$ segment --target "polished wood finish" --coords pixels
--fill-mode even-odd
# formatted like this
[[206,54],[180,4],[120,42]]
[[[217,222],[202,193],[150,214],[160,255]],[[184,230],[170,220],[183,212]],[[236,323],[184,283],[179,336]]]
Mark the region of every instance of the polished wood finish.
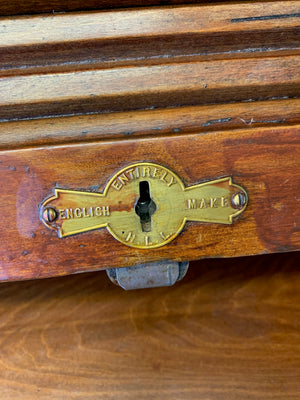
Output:
[[[0,262],[0,281],[35,279],[29,282],[0,283],[0,400],[127,399],[148,400],[152,399],[259,400],[263,399],[298,400],[300,392],[299,376],[300,370],[299,303],[300,297],[299,252],[299,189],[300,185],[299,32],[300,1],[190,1],[188,5],[180,0],[105,0],[67,1],[50,0],[0,1]],[[118,242],[104,229],[63,239],[43,225],[39,218],[40,204],[51,194],[54,187],[100,191],[120,168],[139,160],[160,163],[176,172],[187,186],[229,175],[249,193],[249,205],[231,226],[189,223],[176,240],[154,251],[132,249]],[[171,288],[126,292],[110,283],[104,271],[40,280],[36,279],[162,260],[194,260],[207,257],[219,257],[192,263],[186,279]],[[279,252],[287,253],[227,259],[221,258]],[[50,15],[10,17],[17,14],[46,13]],[[113,12],[100,9],[121,7]]]
[[[5,151],[1,152],[1,181],[7,184],[1,200],[2,219],[1,234],[2,244],[0,274],[1,280],[27,279],[137,264],[143,261],[156,261],[161,259],[182,260],[194,260],[202,257],[235,256],[295,250],[299,249],[299,201],[298,194],[300,182],[299,125],[285,127],[270,127],[228,131],[219,131],[202,134],[171,135],[137,139],[107,141]],[[176,239],[167,245],[154,250],[141,250],[128,247],[118,242],[104,229],[86,233],[59,240],[56,232],[45,227],[39,220],[39,206],[45,198],[51,195],[53,187],[101,191],[110,177],[122,167],[137,161],[145,160],[164,165],[176,172],[187,186],[225,176],[233,176],[234,183],[241,184],[249,195],[249,204],[245,212],[236,219],[233,225],[190,223]]]
[[299,93],[299,75],[293,73],[300,69],[300,56],[287,56],[256,59],[217,61],[186,63],[170,65],[90,71],[71,73],[40,75],[17,76],[0,80],[0,118],[4,120],[32,118],[51,115],[60,115],[65,106],[68,114],[74,114],[101,111],[118,111],[149,108],[170,107],[196,104],[219,103],[238,101],[268,99],[284,97],[296,97]]
[[[205,257],[224,257],[299,250],[299,161],[299,90],[300,84],[299,25],[300,1],[245,1],[195,4],[108,11],[82,12],[20,17],[3,17],[0,22],[0,179],[3,186],[0,196],[1,225],[0,230],[0,280],[32,279],[136,264],[164,259],[193,260]],[[120,244],[103,229],[61,240],[40,222],[40,204],[51,194],[54,187],[100,191],[119,169],[129,164],[144,161],[162,164],[178,174],[186,186],[227,176],[245,188],[249,196],[249,207],[231,226],[189,223],[176,240],[154,251],[133,249]]]
[[0,284],[0,387],[2,400],[63,400],[68,399],[89,400],[159,399],[194,400],[259,400],[263,399],[298,400],[300,392],[300,315],[299,311],[300,295],[299,252],[228,260],[204,260],[191,266],[186,278],[175,287],[126,292],[110,283],[104,272],[27,282]]
[[[8,2],[4,0],[0,0],[0,15],[19,15],[26,14],[49,13],[53,14],[71,11],[94,10],[115,8],[138,7],[160,6],[169,5],[175,5],[187,3],[185,0],[85,0],[84,4],[81,0],[12,0]],[[226,2],[226,0],[189,0],[188,3],[192,4],[219,3]],[[246,0],[240,0],[240,3],[248,1]],[[285,3],[292,1],[290,0],[285,0]],[[258,0],[252,0],[253,3]],[[265,0],[266,2],[271,0]]]
[[251,129],[259,127],[271,127],[296,125],[300,123],[300,99],[288,99],[284,100],[251,102],[241,102],[230,104],[182,107],[153,110],[141,110],[130,112],[107,113],[86,115],[16,121],[9,121],[1,124],[0,137],[0,150],[5,150],[84,143],[145,138],[155,138],[160,136],[181,135],[192,133],[204,134],[214,131],[227,131],[229,136],[231,130],[242,129]]
[[298,26],[300,1],[291,1],[284,5],[284,15],[282,11],[282,2],[267,2],[170,7],[124,11],[64,14],[10,19],[2,19],[0,26],[0,120],[34,118],[55,115],[69,115],[81,113],[121,111],[160,107],[172,107],[176,106],[296,97],[299,93],[299,74],[294,72],[300,69]]

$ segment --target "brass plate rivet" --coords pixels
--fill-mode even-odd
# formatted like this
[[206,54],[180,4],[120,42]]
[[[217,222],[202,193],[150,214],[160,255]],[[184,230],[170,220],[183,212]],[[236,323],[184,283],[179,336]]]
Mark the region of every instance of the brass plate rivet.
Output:
[[232,197],[232,206],[233,204],[234,208],[238,208],[242,207],[246,204],[247,200],[247,199],[244,193],[240,192],[239,193],[235,193]]
[[48,207],[43,210],[43,215],[42,213],[43,218],[46,223],[51,223],[55,221],[58,217],[58,213],[57,212],[54,208],[50,207]]

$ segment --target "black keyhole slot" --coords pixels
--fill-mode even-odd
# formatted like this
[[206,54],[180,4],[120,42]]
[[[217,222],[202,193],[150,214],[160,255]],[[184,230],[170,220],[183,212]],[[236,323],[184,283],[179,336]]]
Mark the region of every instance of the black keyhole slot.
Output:
[[141,227],[143,232],[151,232],[152,228],[151,219],[152,216],[155,212],[157,208],[155,202],[151,199],[149,181],[141,181],[139,184],[139,192],[140,196],[135,207],[135,212],[140,218]]

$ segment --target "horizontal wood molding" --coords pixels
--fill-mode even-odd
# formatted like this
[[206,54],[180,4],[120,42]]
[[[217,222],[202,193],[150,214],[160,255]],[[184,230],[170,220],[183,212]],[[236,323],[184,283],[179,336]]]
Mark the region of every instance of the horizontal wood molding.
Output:
[[214,103],[220,103],[237,101],[269,99],[281,97],[295,97],[299,95],[300,75],[293,72],[300,69],[300,56],[279,57],[187,63],[158,66],[122,68],[118,69],[85,71],[73,73],[19,76],[8,78],[0,79],[0,120],[6,120],[20,118],[32,118],[53,115],[96,112],[121,111],[138,109]]
[[71,13],[55,15],[15,18],[1,18],[1,48],[8,48],[20,46],[28,46],[76,41],[107,40],[137,38],[155,36],[168,36],[193,34],[204,35],[211,33],[225,34],[227,32],[259,31],[276,29],[285,31],[294,27],[299,19],[299,0],[286,2],[284,10],[280,1],[266,2],[236,2],[232,4],[216,4],[204,6],[183,5],[178,7],[166,7],[135,10],[116,10],[108,12],[80,13]]
[[202,134],[213,131],[226,130],[230,136],[230,131],[236,129],[251,129],[261,126],[289,126],[300,123],[300,99],[288,99],[286,100],[278,100],[254,102],[246,102],[229,104],[183,107],[170,108],[162,110],[146,110],[130,112],[107,113],[66,117],[48,118],[19,121],[1,122],[0,127],[0,150],[18,149],[32,147],[52,146],[64,144],[86,143],[96,141],[106,141],[136,139],[144,137],[155,137],[171,135],[183,135],[195,132]]
[[294,72],[300,69],[298,26],[300,1],[290,1],[285,4],[283,13],[282,2],[261,2],[180,6],[84,13],[74,13],[32,17],[4,18],[0,19],[0,120],[22,119],[101,112],[108,112],[195,105],[299,97],[299,74]]
[[294,73],[300,68],[298,26],[300,11],[300,1],[285,2],[283,14],[282,2],[244,2],[229,4],[192,5],[85,13],[74,13],[32,17],[4,18],[0,19],[0,120],[37,118],[47,116],[81,114],[95,112],[107,112],[216,103],[222,103],[275,98],[291,98],[299,96],[299,74]]
[[20,75],[39,71],[43,72],[114,67],[118,65],[126,65],[152,63],[160,64],[183,61],[191,58],[195,60],[212,55],[222,55],[226,57],[240,56],[244,53],[249,57],[258,57],[267,52],[282,51],[292,52],[299,48],[298,25],[300,10],[299,1],[284,2],[284,10],[280,1],[266,3],[260,2],[187,6],[158,8],[124,11],[62,14],[56,15],[0,19],[0,73],[4,76],[16,74]]
[[[138,7],[161,6],[183,4],[187,2],[183,0],[86,0],[84,3],[80,0],[21,0],[12,0],[8,2],[4,0],[0,0],[0,15],[19,15],[26,14],[49,13],[55,14],[61,12],[106,9],[115,8]],[[200,4],[219,3],[226,2],[226,0],[189,0],[189,4]],[[245,2],[250,0],[240,0],[240,3]],[[286,4],[292,0],[285,0]],[[266,3],[272,0],[265,0]],[[253,3],[258,0],[252,0]]]
[[[176,136],[133,139],[29,149],[20,149],[1,152],[0,178],[5,186],[5,191],[1,193],[1,253],[0,280],[27,279],[131,265],[146,261],[156,261],[161,259],[190,260],[206,257],[229,257],[262,253],[299,250],[300,241],[298,227],[299,210],[298,191],[300,183],[299,125],[287,127],[264,127],[240,130],[208,132],[205,136],[197,133]],[[127,247],[117,241],[104,229],[78,235],[63,239],[57,238],[57,233],[46,228],[39,220],[39,204],[52,193],[54,187],[90,190],[102,190],[109,178],[121,167],[137,161],[150,161],[167,166],[179,175],[187,186],[200,182],[226,176],[232,176],[234,182],[243,186],[249,194],[249,204],[246,210],[232,225],[226,226],[214,224],[188,223],[178,238],[163,247],[154,250],[140,250]]]

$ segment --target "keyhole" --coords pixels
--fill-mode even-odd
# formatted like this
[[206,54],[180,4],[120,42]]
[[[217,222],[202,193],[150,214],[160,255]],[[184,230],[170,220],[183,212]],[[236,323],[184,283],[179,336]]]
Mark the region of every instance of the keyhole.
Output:
[[139,192],[140,196],[135,207],[135,212],[140,218],[141,227],[143,232],[151,232],[152,228],[151,219],[152,215],[156,212],[156,205],[150,196],[150,189],[148,181],[141,181],[139,184]]

